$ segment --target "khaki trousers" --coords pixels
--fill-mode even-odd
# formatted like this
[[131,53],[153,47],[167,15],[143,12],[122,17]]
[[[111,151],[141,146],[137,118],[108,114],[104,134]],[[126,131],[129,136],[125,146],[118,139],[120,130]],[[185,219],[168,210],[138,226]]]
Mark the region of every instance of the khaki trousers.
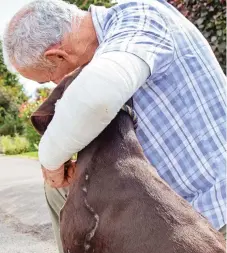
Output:
[[60,253],[64,253],[63,250],[61,241],[60,236],[60,231],[59,222],[60,212],[66,201],[66,200],[68,193],[68,187],[66,188],[62,188],[56,189],[58,188],[52,188],[47,184],[45,182],[44,187],[46,199],[50,214],[55,237],[57,244],[59,252]]
[[[60,238],[60,234],[59,221],[60,211],[64,205],[65,202],[68,194],[68,188],[62,188],[60,189],[52,188],[46,184],[44,186],[46,198],[50,213],[54,232],[56,241],[58,246],[59,252],[60,253],[64,253],[62,247],[61,239]],[[222,233],[226,241],[226,225],[218,231],[220,231]]]

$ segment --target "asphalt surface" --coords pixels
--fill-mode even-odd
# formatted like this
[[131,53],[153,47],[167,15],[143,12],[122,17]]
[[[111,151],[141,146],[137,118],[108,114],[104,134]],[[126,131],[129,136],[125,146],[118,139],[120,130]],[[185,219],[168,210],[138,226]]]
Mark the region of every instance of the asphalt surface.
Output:
[[40,167],[38,161],[29,159],[0,156],[0,253],[57,253],[57,248],[54,239],[49,215],[44,196],[43,183]]

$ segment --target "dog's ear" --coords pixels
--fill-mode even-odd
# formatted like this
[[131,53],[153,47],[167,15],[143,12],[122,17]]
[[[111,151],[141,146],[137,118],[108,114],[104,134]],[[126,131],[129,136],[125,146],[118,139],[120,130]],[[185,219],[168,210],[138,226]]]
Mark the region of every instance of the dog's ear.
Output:
[[68,87],[74,79],[78,76],[82,69],[81,67],[65,77],[61,83],[55,88],[49,96],[40,106],[31,116],[31,122],[34,127],[39,134],[43,135],[52,119],[54,115],[56,102],[63,96],[63,94]]
[[63,93],[65,89],[64,81],[63,81],[55,88],[49,96],[39,107],[31,116],[31,122],[33,126],[40,135],[43,135],[53,117],[55,108],[55,104],[57,101],[57,100],[61,98]]

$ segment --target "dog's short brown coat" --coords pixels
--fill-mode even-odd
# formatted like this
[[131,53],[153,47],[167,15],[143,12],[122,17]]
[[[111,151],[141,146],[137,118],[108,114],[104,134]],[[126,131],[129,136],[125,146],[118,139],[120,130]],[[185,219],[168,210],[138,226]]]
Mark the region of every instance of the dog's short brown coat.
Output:
[[[65,253],[155,253],[225,253],[225,242],[223,236],[212,227],[205,218],[195,211],[185,200],[180,197],[161,179],[145,157],[136,136],[131,119],[125,112],[121,111],[106,129],[100,135],[78,154],[76,179],[70,187],[70,191],[65,205],[61,212],[60,222],[62,243]],[[42,135],[54,114],[54,104],[62,95],[65,89],[77,75],[77,74],[68,77],[58,86],[44,103],[32,116],[32,123]]]

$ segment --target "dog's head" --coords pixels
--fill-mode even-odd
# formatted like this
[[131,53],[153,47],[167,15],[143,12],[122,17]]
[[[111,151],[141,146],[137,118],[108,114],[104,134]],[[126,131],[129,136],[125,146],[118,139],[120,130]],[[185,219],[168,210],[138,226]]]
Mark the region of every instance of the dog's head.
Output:
[[36,130],[40,135],[43,135],[54,115],[56,102],[62,97],[66,89],[79,74],[83,68],[79,68],[64,78],[60,84],[55,88],[49,96],[39,107],[31,116],[31,120],[32,124]]

